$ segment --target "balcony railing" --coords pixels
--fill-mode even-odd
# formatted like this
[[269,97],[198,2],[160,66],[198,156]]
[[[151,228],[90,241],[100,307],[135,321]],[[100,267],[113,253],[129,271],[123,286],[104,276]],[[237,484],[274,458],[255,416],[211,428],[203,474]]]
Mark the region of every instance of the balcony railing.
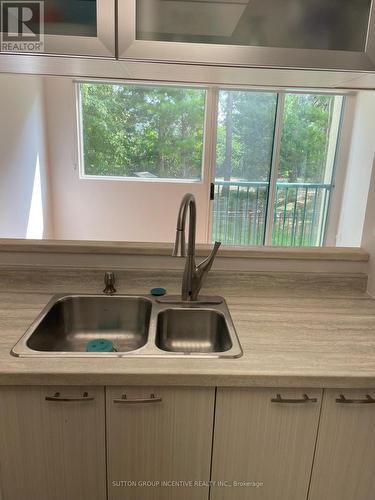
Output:
[[[272,244],[279,246],[323,246],[330,193],[332,188],[331,184],[311,183],[295,183],[277,182],[276,187],[272,223]],[[216,181],[213,211],[213,239],[219,240],[228,245],[263,245],[265,240],[268,188],[268,182],[250,182]]]

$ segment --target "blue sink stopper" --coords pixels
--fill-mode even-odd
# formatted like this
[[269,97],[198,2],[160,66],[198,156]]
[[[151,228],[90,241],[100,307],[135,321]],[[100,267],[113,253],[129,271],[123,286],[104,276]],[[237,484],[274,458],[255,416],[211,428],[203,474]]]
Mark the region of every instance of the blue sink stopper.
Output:
[[165,288],[157,287],[152,289],[151,288],[150,294],[154,296],[162,296],[166,294],[166,290]]
[[95,339],[90,341],[89,341],[86,346],[86,351],[89,352],[111,352],[115,351],[112,341],[105,339]]

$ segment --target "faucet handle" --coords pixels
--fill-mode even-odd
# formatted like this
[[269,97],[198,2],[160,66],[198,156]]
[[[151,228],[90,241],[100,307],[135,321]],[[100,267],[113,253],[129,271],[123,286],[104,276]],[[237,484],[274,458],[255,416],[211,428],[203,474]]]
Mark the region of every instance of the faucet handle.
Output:
[[215,252],[215,256],[216,255],[222,243],[220,241],[216,241],[215,240],[214,245],[212,252]]
[[105,287],[103,291],[104,294],[106,294],[110,295],[116,293],[115,282],[115,274],[112,272],[106,272],[104,276],[104,281]]
[[201,262],[197,267],[197,271],[198,270],[202,273],[208,273],[211,268],[215,258],[221,245],[221,242],[215,241],[214,245],[211,252],[208,257]]
[[197,300],[199,292],[202,287],[205,280],[211,268],[218,251],[222,243],[216,241],[210,254],[207,258],[202,261],[199,265],[195,267],[195,270],[193,278],[194,284],[194,290],[191,296],[191,300]]

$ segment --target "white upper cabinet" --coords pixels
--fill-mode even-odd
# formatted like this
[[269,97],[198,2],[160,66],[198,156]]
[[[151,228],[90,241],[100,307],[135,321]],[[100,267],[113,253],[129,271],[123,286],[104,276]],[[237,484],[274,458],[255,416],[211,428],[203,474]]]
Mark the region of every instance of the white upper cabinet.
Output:
[[[5,11],[3,8],[1,29],[3,33],[0,50],[4,52],[17,52],[17,47],[9,49],[4,42],[12,42],[12,20],[18,20],[18,32],[14,42],[19,44],[19,52],[33,53],[37,55],[46,54],[107,57],[115,58],[115,43],[116,39],[115,18],[115,0],[45,0],[37,10],[24,11],[20,6],[21,10]],[[41,49],[37,50],[33,44],[33,34],[41,32],[45,37]],[[21,22],[29,17],[31,21]]]
[[91,56],[115,57],[115,0],[45,0],[45,52],[50,53]]
[[244,66],[289,67],[336,69],[375,70],[375,34],[374,3],[370,0],[189,0],[118,0],[118,14],[119,58],[130,58]]

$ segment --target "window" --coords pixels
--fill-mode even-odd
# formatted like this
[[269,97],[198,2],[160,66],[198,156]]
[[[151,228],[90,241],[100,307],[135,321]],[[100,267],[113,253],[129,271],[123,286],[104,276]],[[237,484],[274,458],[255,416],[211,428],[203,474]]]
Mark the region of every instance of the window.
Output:
[[324,242],[329,201],[332,188],[333,172],[342,105],[342,97],[311,94],[286,94],[285,99],[279,163],[274,206],[274,220],[272,238],[272,245],[303,246],[321,246]]
[[200,182],[202,175],[203,140],[206,90],[196,88],[86,83],[79,84],[82,128],[82,176],[126,177],[170,179],[182,179]]
[[278,246],[322,246],[324,242],[330,196],[333,185],[333,174],[343,97],[317,94],[279,93],[223,90],[219,92],[219,102],[217,128],[215,195],[213,211],[212,239],[231,245],[255,245],[270,244]]
[[[214,200],[207,210],[206,221],[211,218],[210,240],[219,240],[228,245],[324,246],[331,194],[333,189],[334,171],[344,97],[339,95],[307,92],[282,92],[202,88],[185,86],[94,83],[79,83],[81,155],[81,178],[91,179],[154,181],[201,184],[200,196],[207,197],[207,208],[211,177],[214,185]],[[206,154],[213,142],[216,137],[216,157],[214,166],[210,164],[212,154]],[[169,191],[164,195],[170,200],[180,196],[180,187],[178,193]],[[150,196],[150,190],[139,195],[145,200]],[[142,208],[152,212],[153,206]]]
[[225,91],[219,91],[219,101],[217,131],[215,191],[215,197],[213,213],[213,239],[232,245],[263,245],[266,225],[267,205],[272,158],[277,104],[277,94],[271,93],[240,91]]

